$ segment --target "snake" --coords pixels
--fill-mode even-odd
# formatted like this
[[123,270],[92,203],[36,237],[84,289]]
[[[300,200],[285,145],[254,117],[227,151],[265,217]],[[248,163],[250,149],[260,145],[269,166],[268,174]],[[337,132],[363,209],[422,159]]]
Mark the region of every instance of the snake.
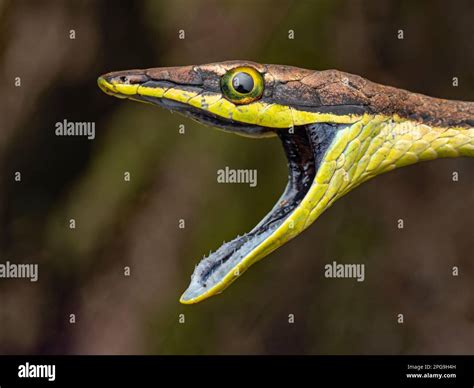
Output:
[[379,175],[404,166],[445,157],[474,157],[474,102],[450,100],[432,97],[372,82],[360,76],[336,70],[311,70],[285,65],[261,64],[251,61],[226,61],[210,64],[115,71],[100,76],[97,81],[100,89],[108,95],[155,105],[182,114],[208,126],[243,136],[258,138],[279,137],[288,163],[288,182],[281,196],[270,212],[249,232],[223,244],[196,265],[189,285],[180,298],[182,304],[194,304],[220,293],[243,274],[248,268],[307,229],[317,218],[337,200],[364,182]]

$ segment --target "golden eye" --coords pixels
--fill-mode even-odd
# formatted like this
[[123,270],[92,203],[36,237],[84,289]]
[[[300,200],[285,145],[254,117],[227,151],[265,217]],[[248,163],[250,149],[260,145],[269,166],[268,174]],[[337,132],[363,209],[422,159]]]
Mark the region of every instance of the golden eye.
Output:
[[221,90],[225,98],[236,104],[247,104],[259,99],[262,95],[264,90],[264,81],[262,75],[252,67],[237,67],[227,72],[221,79]]

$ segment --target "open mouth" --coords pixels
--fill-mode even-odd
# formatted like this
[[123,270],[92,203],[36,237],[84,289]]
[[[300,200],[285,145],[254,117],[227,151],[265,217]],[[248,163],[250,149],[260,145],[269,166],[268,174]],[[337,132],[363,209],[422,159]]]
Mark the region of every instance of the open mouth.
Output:
[[181,303],[191,303],[199,301],[208,294],[221,291],[212,289],[223,283],[223,278],[230,277],[229,281],[239,276],[246,268],[245,261],[250,261],[253,254],[257,254],[256,249],[265,242],[270,242],[273,238],[277,239],[276,233],[283,224],[299,205],[307,193],[314,179],[316,172],[316,163],[311,142],[304,127],[296,127],[293,133],[282,131],[278,133],[284,145],[285,152],[288,159],[289,171],[287,186],[282,195],[273,208],[260,222],[257,226],[248,233],[224,244],[199,263],[195,269],[188,288],[181,297]]
[[[338,124],[317,124],[320,128],[316,131],[309,125],[295,126],[289,129],[268,128],[258,125],[247,124],[235,121],[230,117],[224,119],[207,111],[191,106],[190,100],[194,98],[202,98],[204,93],[198,88],[191,86],[180,87],[189,100],[179,100],[167,98],[167,91],[176,88],[175,84],[162,81],[158,82],[141,79],[139,83],[116,86],[101,77],[98,82],[101,89],[108,94],[154,104],[187,115],[200,122],[215,127],[249,136],[279,136],[287,158],[289,170],[287,187],[272,209],[251,231],[224,244],[208,256],[202,259],[193,272],[189,286],[181,297],[180,302],[186,304],[196,303],[213,295],[220,293],[242,274],[252,264],[264,257],[294,236],[300,233],[307,213],[301,204],[312,186],[325,149],[337,131]],[[141,92],[152,87],[154,92],[160,90],[155,95]]]

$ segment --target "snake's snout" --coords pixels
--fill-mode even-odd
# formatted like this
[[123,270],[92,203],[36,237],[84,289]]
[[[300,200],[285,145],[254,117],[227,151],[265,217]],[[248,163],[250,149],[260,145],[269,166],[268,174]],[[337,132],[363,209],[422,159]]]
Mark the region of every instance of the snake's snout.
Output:
[[107,73],[99,77],[99,79],[103,79],[108,82],[114,84],[141,84],[149,80],[149,78],[143,70],[129,70],[125,71],[119,71]]
[[116,96],[117,97],[122,97],[136,93],[138,87],[148,81],[149,77],[141,70],[131,70],[127,71],[112,72],[100,76],[97,81],[99,88],[107,94]]

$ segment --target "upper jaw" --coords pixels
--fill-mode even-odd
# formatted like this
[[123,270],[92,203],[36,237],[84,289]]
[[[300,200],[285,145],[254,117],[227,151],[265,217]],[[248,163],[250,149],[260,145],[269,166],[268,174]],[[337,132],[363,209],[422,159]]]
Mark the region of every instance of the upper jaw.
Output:
[[[205,95],[211,95],[222,98],[221,94],[212,88],[206,89],[206,83],[200,87],[200,78],[184,73],[181,68],[175,68],[181,70],[180,77],[176,76],[172,71],[166,68],[158,72],[161,69],[141,70],[132,70],[108,73],[99,77],[97,83],[101,90],[110,95],[120,98],[133,100],[153,104],[180,113],[204,124],[237,134],[249,137],[270,137],[275,136],[274,129],[257,125],[241,123],[230,118],[218,116],[198,107],[188,104],[185,98],[192,96],[199,98]],[[189,83],[177,84],[178,79],[182,82],[188,81]],[[177,92],[170,95],[169,92]]]

